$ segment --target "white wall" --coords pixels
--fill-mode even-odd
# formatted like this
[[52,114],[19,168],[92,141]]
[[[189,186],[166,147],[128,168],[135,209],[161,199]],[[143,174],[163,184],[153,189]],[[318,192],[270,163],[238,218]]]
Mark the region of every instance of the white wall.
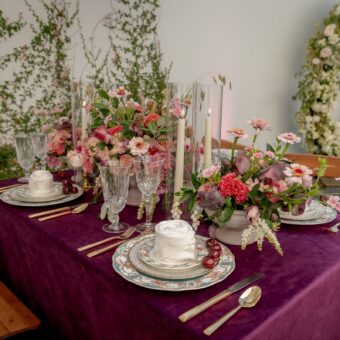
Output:
[[[291,100],[297,89],[297,81],[294,76],[303,63],[308,39],[315,31],[315,24],[322,21],[329,11],[338,2],[334,0],[191,0],[160,0],[161,7],[159,25],[159,33],[165,64],[173,63],[171,79],[175,81],[185,81],[197,79],[203,74],[212,72],[225,74],[232,83],[232,91],[226,95],[223,120],[222,138],[226,138],[225,130],[230,127],[245,127],[246,120],[254,116],[265,118],[273,124],[273,130],[265,135],[270,141],[279,133],[289,130],[296,131],[294,115],[299,105]],[[110,5],[110,0],[80,0],[80,15],[85,34],[90,33],[96,22],[108,12]],[[0,0],[0,6],[9,17],[13,18],[19,9],[26,13],[22,0]],[[80,45],[75,34],[74,39],[77,46],[71,53],[76,56],[76,76],[86,63],[82,55]],[[105,35],[98,31],[97,37],[97,47],[106,43]],[[23,35],[19,39],[24,40],[28,37]],[[37,0],[31,0],[32,4],[36,4]]]
[[267,139],[287,130],[296,131],[294,116],[299,104],[291,100],[297,89],[297,81],[294,76],[304,62],[307,40],[315,33],[315,24],[323,19],[337,2],[336,0],[225,0],[161,0],[161,17],[159,27],[160,37],[166,62],[173,61],[172,80],[195,79],[205,72],[217,70],[227,75],[232,83],[232,89],[224,106],[222,137],[226,138],[225,130],[229,127],[244,127],[246,120],[254,116],[268,119],[273,125],[272,133],[266,133]]

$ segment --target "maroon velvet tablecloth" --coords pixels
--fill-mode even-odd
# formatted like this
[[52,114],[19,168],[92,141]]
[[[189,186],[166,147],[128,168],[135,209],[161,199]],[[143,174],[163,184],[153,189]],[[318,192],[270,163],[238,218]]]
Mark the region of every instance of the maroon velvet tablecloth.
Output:
[[[44,314],[50,325],[56,338],[79,339],[205,339],[202,330],[236,305],[240,292],[233,295],[185,324],[177,320],[180,314],[221,291],[237,281],[256,272],[265,273],[265,278],[257,282],[264,292],[256,308],[242,310],[211,336],[217,339],[300,339],[319,339],[326,340],[340,339],[340,233],[336,234],[324,230],[325,225],[310,227],[282,226],[278,236],[285,254],[282,258],[266,243],[262,252],[258,252],[255,244],[242,251],[239,247],[229,246],[236,259],[236,269],[228,278],[214,286],[199,291],[175,292],[165,292],[149,290],[129,283],[113,271],[111,261],[112,251],[92,259],[76,251],[76,247],[108,237],[101,229],[102,222],[96,218],[101,204],[94,205],[80,215],[70,215],[54,220],[42,222],[28,219],[27,215],[42,209],[16,207],[0,202],[0,274],[4,274],[33,310]],[[136,208],[126,208],[121,214],[121,219],[135,224]],[[204,225],[199,233],[207,233]],[[0,186],[12,183],[3,181]],[[85,196],[76,202],[85,201]],[[160,216],[156,214],[155,219],[160,220]]]

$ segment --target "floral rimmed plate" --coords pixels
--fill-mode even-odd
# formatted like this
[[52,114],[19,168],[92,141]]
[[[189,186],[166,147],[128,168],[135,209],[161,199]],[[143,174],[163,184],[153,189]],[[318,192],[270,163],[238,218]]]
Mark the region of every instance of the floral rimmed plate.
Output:
[[51,192],[47,195],[43,196],[35,196],[31,195],[29,189],[28,185],[23,185],[9,190],[9,196],[13,199],[17,201],[33,203],[37,203],[53,201],[61,199],[66,197],[68,195],[66,195],[62,193],[62,187],[61,183],[53,183],[53,188]]
[[78,186],[77,185],[78,191],[78,193],[74,194],[70,194],[63,198],[54,200],[53,201],[43,202],[26,202],[18,201],[14,199],[9,195],[9,191],[7,191],[3,192],[0,196],[0,200],[8,204],[16,206],[33,207],[39,207],[50,206],[65,203],[74,200],[78,198],[82,195],[84,191],[82,187]]
[[323,215],[315,219],[311,220],[299,220],[281,219],[281,223],[289,225],[295,225],[299,226],[306,225],[318,225],[331,222],[335,219],[336,219],[337,215],[336,211],[329,207],[324,206],[323,205],[324,211]]
[[134,239],[119,246],[112,258],[113,266],[114,270],[121,276],[128,281],[135,284],[149,289],[167,291],[183,291],[203,289],[222,281],[232,273],[235,268],[235,260],[233,255],[229,249],[224,246],[222,255],[218,264],[209,272],[203,276],[189,280],[163,280],[145,275],[135,269],[129,259],[128,254],[131,248],[141,240],[135,239]]
[[207,247],[206,249],[205,241],[202,237],[196,236],[196,260],[189,260],[185,263],[176,265],[168,265],[158,262],[151,257],[150,253],[154,246],[155,235],[151,235],[135,245],[131,251],[134,255],[136,253],[140,260],[146,265],[154,269],[159,271],[170,272],[182,272],[191,271],[200,267],[203,258],[209,254]]

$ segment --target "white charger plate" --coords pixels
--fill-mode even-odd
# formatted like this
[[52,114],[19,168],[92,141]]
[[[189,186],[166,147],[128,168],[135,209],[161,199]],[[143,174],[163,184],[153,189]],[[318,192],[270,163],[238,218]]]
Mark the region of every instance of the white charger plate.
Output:
[[82,195],[84,191],[82,187],[75,185],[78,189],[78,193],[74,194],[70,194],[63,198],[51,201],[46,202],[26,202],[18,201],[12,198],[9,194],[9,190],[4,192],[0,195],[0,200],[8,204],[16,206],[33,207],[42,207],[55,205],[65,203],[71,201],[72,201],[78,198]]
[[298,226],[309,225],[311,226],[324,224],[333,221],[337,216],[337,212],[331,208],[326,206],[324,206],[324,211],[323,215],[315,219],[311,220],[297,220],[285,219],[281,219],[281,223],[289,225],[294,225]]
[[42,202],[47,202],[61,199],[66,197],[67,195],[62,193],[62,184],[60,183],[54,182],[53,185],[53,189],[49,194],[42,196],[35,196],[31,194],[28,185],[21,185],[23,186],[13,188],[8,191],[11,198],[17,201],[33,203]]
[[[113,269],[126,280],[139,286],[149,289],[167,291],[182,291],[197,290],[206,288],[224,280],[227,277],[235,270],[235,258],[229,249],[225,246],[223,246],[223,252],[219,262],[213,269],[203,276],[189,280],[165,280],[145,275],[133,267],[128,255],[131,248],[140,241],[138,238],[124,243],[117,248],[112,258]],[[205,240],[208,238],[201,237]]]

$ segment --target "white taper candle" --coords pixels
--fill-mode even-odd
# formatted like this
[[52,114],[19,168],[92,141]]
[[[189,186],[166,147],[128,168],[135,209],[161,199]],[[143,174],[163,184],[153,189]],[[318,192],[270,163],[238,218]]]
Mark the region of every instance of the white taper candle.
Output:
[[212,164],[212,154],[211,145],[212,123],[211,112],[211,108],[209,108],[207,118],[206,116],[205,123],[205,134],[204,153],[204,167],[205,169],[209,168]]
[[[184,169],[184,153],[185,131],[185,118],[180,118],[178,119],[177,140],[176,161],[175,178],[174,191],[175,193],[181,191],[179,190],[183,187]],[[176,200],[176,195],[175,198]]]

